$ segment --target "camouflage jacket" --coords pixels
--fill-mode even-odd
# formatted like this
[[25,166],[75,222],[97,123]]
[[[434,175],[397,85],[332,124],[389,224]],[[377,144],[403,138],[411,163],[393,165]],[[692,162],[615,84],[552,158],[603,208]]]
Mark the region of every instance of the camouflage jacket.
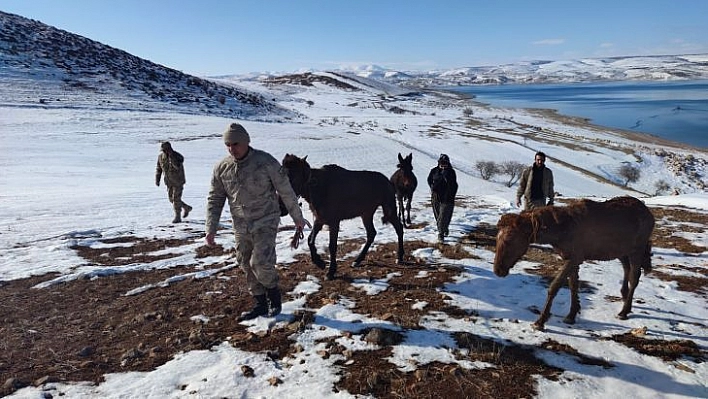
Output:
[[162,174],[164,173],[164,184],[169,187],[185,185],[186,181],[184,167],[183,168],[184,157],[179,153],[173,150],[169,155],[163,151],[159,155],[157,160],[156,173],[155,177],[156,183],[159,183]]
[[249,232],[265,227],[277,228],[281,215],[278,196],[280,196],[294,222],[305,222],[295,194],[290,184],[287,174],[276,159],[268,153],[257,149],[250,148],[243,160],[237,160],[229,155],[214,166],[207,203],[206,234],[216,233],[224,204],[227,198],[233,222],[233,228],[238,231]]
[[[532,165],[522,172],[516,196],[518,202],[523,195],[527,202],[531,200],[531,194],[533,175],[534,169]],[[548,198],[552,202],[554,198],[554,184],[553,175],[550,169],[544,166],[543,168],[542,185],[542,189],[544,197],[543,199]]]

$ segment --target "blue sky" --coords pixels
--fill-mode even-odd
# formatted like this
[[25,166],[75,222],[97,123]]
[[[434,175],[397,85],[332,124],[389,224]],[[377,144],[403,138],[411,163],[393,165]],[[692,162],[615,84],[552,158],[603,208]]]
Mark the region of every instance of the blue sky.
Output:
[[0,10],[31,18],[112,46],[169,67],[200,76],[255,72],[292,72],[304,69],[324,70],[373,64],[399,70],[426,70],[501,64],[529,60],[558,60],[609,56],[708,53],[708,0],[595,0],[591,1],[521,0],[350,0],[243,0],[239,1],[195,0],[170,1],[166,0],[0,0]]

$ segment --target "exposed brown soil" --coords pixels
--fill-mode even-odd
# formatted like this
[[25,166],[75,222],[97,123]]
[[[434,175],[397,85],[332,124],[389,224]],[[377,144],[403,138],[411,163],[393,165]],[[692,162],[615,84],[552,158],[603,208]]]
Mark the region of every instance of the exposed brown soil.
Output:
[[[159,283],[190,272],[190,266],[175,269],[132,272],[67,282],[40,289],[32,287],[57,275],[45,275],[0,283],[0,383],[4,383],[0,396],[4,396],[24,386],[49,382],[89,381],[99,384],[107,373],[152,370],[172,359],[176,353],[209,348],[227,340],[240,349],[267,353],[275,362],[299,350],[290,336],[295,332],[311,328],[315,316],[307,311],[297,312],[293,321],[285,328],[275,328],[263,334],[251,334],[235,317],[252,306],[241,271],[235,267],[204,278],[190,278],[134,295],[125,295],[127,287],[139,287]],[[555,379],[563,370],[548,365],[534,354],[541,349],[573,355],[581,363],[606,368],[614,367],[611,362],[579,354],[574,348],[549,340],[539,347],[517,345],[459,332],[453,335],[458,346],[469,350],[457,354],[467,360],[488,362],[496,367],[479,370],[467,370],[455,365],[433,363],[419,366],[416,372],[404,373],[385,359],[401,338],[394,335],[381,341],[379,350],[348,353],[330,338],[325,356],[343,352],[348,360],[337,362],[342,371],[335,389],[379,398],[430,397],[520,398],[535,396],[535,378]],[[426,264],[408,256],[405,265],[396,265],[394,244],[384,244],[372,251],[361,268],[351,268],[347,261],[340,262],[337,279],[325,282],[319,291],[307,296],[307,309],[315,309],[338,300],[343,293],[357,304],[352,311],[391,322],[405,329],[418,329],[420,318],[433,312],[443,312],[454,318],[475,321],[479,316],[449,305],[440,289],[461,272],[456,266],[441,264]],[[109,249],[74,248],[87,262],[119,268],[130,263],[155,261],[154,250],[191,244],[202,238],[196,236],[185,240],[146,239],[129,236],[103,241],[133,244]],[[687,222],[708,225],[708,216],[684,209],[653,209],[658,222],[654,237],[654,245],[695,254],[706,250],[674,236],[676,223]],[[692,340],[674,341],[644,338],[641,334],[625,334],[608,338],[648,355],[670,361],[686,356],[705,361],[706,354]],[[496,226],[482,224],[460,240],[462,244],[439,246],[445,257],[455,259],[472,258],[465,246],[495,247]],[[289,292],[309,274],[317,274],[308,257],[303,257],[281,269],[282,292]],[[561,263],[551,251],[531,247],[525,258],[544,264],[535,273],[551,278]],[[400,274],[388,281],[393,288],[371,296],[361,290],[351,289],[353,280],[382,278],[393,272]],[[702,276],[679,280],[679,289],[707,295],[708,272],[704,269],[693,271]],[[360,247],[362,240],[340,242],[340,254]],[[197,251],[199,257],[224,254],[223,249],[200,247]],[[652,277],[677,281],[668,269],[655,268]],[[426,242],[406,241],[406,253],[432,245]],[[210,317],[210,323],[202,324],[190,319],[194,314]],[[424,310],[410,307],[411,300],[428,302]],[[416,277],[422,269],[429,273],[427,278]],[[583,289],[592,289],[591,282],[582,282]],[[226,262],[211,266],[216,269],[227,266]]]

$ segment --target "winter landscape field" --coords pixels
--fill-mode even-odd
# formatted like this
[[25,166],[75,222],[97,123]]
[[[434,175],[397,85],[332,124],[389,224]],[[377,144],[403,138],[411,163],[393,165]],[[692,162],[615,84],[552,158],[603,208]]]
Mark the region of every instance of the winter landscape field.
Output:
[[[669,398],[708,398],[708,193],[708,151],[650,136],[607,129],[548,111],[495,108],[453,93],[392,83],[347,72],[314,72],[284,76],[195,78],[185,85],[213,89],[212,104],[189,93],[189,102],[145,93],[187,93],[180,77],[155,68],[153,79],[146,81],[132,68],[122,78],[82,63],[57,68],[49,59],[8,50],[13,46],[4,36],[0,76],[0,330],[0,395],[13,398],[90,397],[121,398],[400,398],[404,397]],[[252,306],[243,276],[233,258],[234,243],[228,211],[223,214],[216,249],[204,246],[205,204],[213,165],[227,154],[220,135],[232,121],[240,121],[250,132],[253,147],[268,151],[280,161],[286,153],[307,157],[313,168],[334,163],[346,168],[394,174],[398,154],[411,154],[419,185],[414,197],[411,226],[405,229],[405,263],[396,265],[393,227],[377,222],[376,243],[360,268],[350,266],[366,235],[359,219],[341,224],[338,279],[330,281],[311,263],[306,245],[290,248],[294,224],[284,216],[276,245],[285,305],[281,315],[238,323],[235,317]],[[554,175],[557,207],[583,197],[599,201],[626,194],[641,199],[654,213],[652,272],[641,276],[629,320],[618,320],[622,268],[619,260],[585,262],[580,269],[582,310],[573,326],[561,322],[569,306],[568,290],[561,289],[544,332],[531,328],[545,299],[548,283],[562,263],[549,247],[535,244],[505,279],[493,274],[497,222],[502,214],[521,212],[515,205],[516,187],[504,173],[483,180],[477,163],[515,161],[530,165],[538,150],[545,152]],[[439,245],[425,178],[441,153],[449,154],[460,185],[449,238]],[[161,142],[168,140],[186,159],[187,182],[183,199],[195,208],[183,223],[174,224],[165,189],[154,185],[155,164]],[[638,169],[640,178],[628,183],[619,172],[624,164]],[[320,253],[326,252],[327,233],[321,233],[317,242]],[[304,216],[313,221],[306,201],[302,202]]]

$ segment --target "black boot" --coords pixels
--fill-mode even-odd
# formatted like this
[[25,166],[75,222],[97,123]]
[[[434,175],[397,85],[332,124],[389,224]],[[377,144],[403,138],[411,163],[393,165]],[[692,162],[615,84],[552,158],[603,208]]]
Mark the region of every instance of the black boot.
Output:
[[184,218],[188,217],[189,214],[193,208],[192,207],[188,205],[183,203],[182,207],[183,209],[183,213],[182,217]]
[[281,297],[281,293],[278,287],[276,287],[271,289],[267,289],[267,294],[270,305],[268,316],[273,317],[281,313],[282,307]]
[[260,316],[268,315],[268,305],[266,295],[262,294],[260,295],[255,295],[254,298],[256,302],[255,306],[252,310],[248,312],[244,312],[236,321],[241,321],[250,320]]

